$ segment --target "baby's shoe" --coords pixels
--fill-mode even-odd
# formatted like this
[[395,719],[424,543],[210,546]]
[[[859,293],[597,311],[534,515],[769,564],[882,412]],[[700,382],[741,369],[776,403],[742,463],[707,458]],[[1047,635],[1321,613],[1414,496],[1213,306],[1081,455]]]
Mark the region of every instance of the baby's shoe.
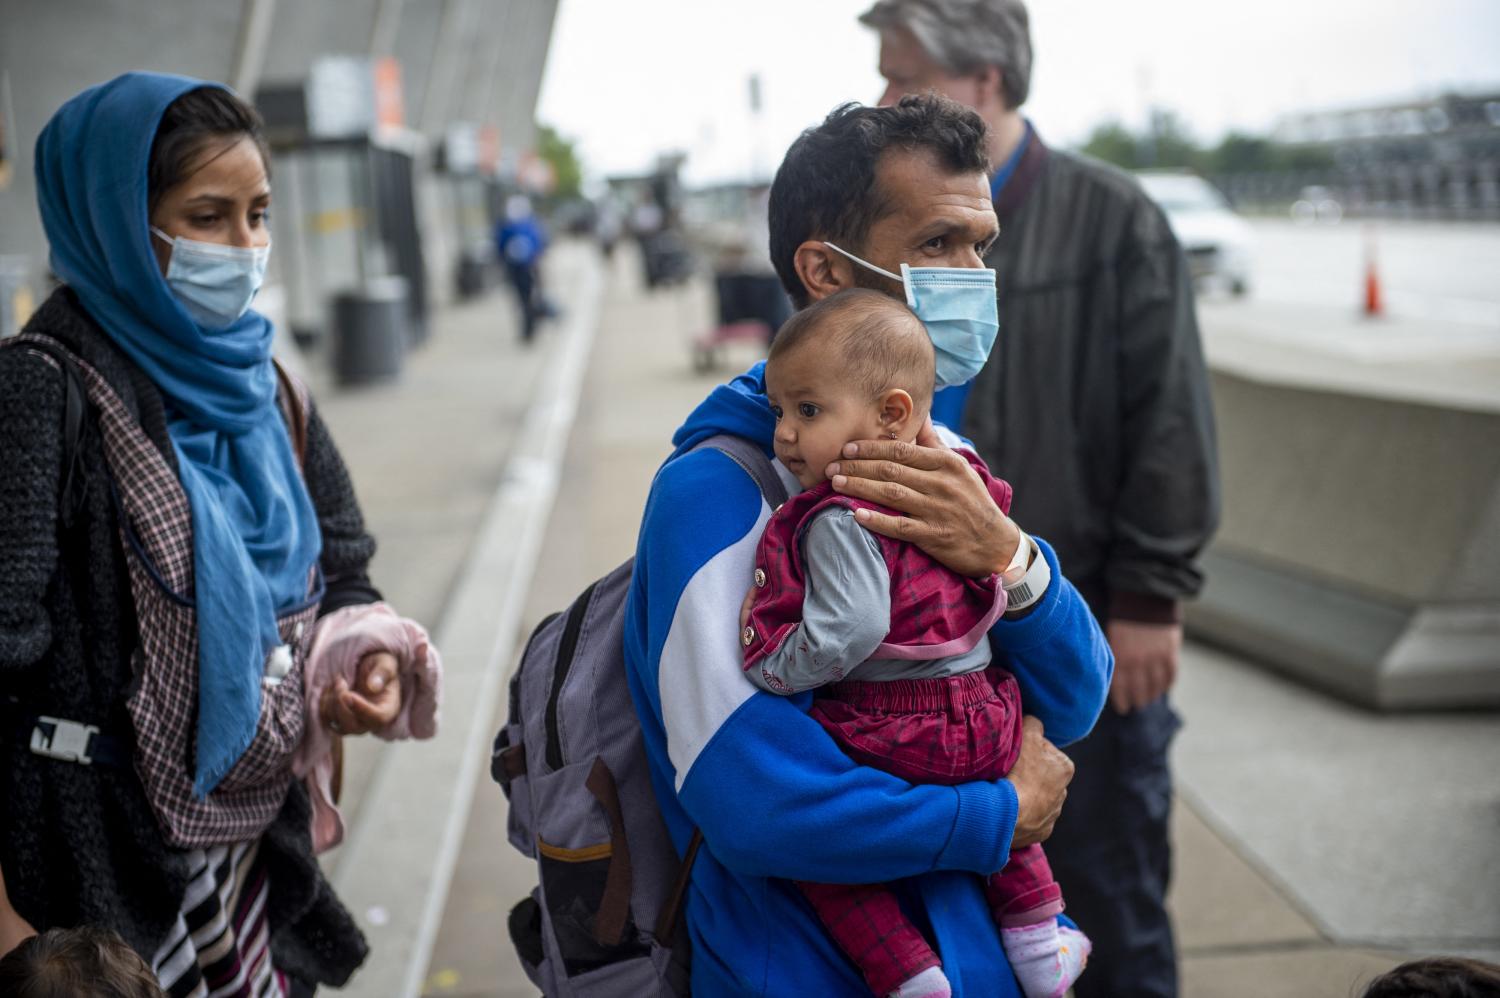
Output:
[[1025,998],[1062,998],[1081,974],[1091,950],[1091,943],[1083,933],[1060,924],[1052,917],[1041,923],[1001,929],[1001,939],[1012,969],[1021,985]]

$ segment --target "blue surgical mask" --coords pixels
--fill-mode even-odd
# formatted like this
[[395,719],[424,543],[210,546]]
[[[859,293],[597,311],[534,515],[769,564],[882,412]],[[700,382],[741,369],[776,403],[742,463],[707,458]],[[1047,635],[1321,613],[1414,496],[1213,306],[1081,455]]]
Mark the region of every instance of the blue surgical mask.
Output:
[[271,245],[260,247],[241,247],[173,237],[153,226],[152,233],[173,246],[165,278],[177,299],[198,324],[209,330],[223,330],[234,324],[248,309],[264,279]]
[[935,350],[937,388],[959,385],[972,380],[985,365],[997,336],[998,324],[995,270],[982,268],[914,267],[902,262],[899,276],[867,262],[830,243],[824,244],[857,264],[903,284],[908,305],[926,328]]

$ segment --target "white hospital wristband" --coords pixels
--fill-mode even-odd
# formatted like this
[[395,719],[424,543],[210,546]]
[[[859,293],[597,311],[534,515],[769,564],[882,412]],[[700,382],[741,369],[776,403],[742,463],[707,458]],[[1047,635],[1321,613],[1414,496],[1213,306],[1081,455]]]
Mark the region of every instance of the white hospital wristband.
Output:
[[[1050,567],[1033,540],[1022,531],[1021,541],[1011,563],[1001,575],[1003,587],[1007,597],[1006,614],[1027,609],[1040,600],[1050,584]],[[1014,574],[1023,565],[1028,565],[1018,579]],[[1003,581],[1014,578],[1013,582]]]

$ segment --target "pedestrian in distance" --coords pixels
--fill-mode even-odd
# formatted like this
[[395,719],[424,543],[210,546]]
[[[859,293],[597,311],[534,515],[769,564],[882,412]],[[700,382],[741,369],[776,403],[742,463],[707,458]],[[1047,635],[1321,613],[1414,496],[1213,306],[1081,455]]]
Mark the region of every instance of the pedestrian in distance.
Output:
[[522,341],[528,345],[533,341],[538,322],[551,313],[541,286],[540,262],[548,246],[547,232],[535,215],[529,197],[515,193],[506,199],[504,217],[495,229],[495,243],[498,256],[517,299],[520,316]]
[[342,986],[367,955],[366,941],[322,873],[314,851],[337,840],[330,758],[343,735],[430,733],[438,663],[413,624],[385,608],[367,573],[374,548],[342,458],[304,385],[273,363],[271,322],[251,308],[271,252],[269,158],[256,112],[222,85],[175,75],[129,73],[80,93],[56,112],[38,137],[35,163],[39,208],[59,286],[18,335],[0,343],[0,702],[6,736],[0,740],[0,880],[6,888],[7,945],[34,928],[43,934],[27,953],[80,951],[52,930],[87,926],[119,935],[171,994],[204,993],[208,982],[235,982],[215,994],[250,996],[307,995],[318,985]]
[[938,92],[972,108],[987,123],[991,197],[1001,232],[984,259],[997,275],[1000,337],[975,382],[938,393],[933,417],[972,440],[981,457],[1016,488],[1015,516],[1054,543],[1061,564],[1103,626],[1116,657],[1109,706],[1092,735],[1068,749],[1077,772],[1053,839],[1054,868],[1073,916],[1095,942],[1089,967],[1076,986],[1078,998],[1176,995],[1176,950],[1164,903],[1170,872],[1168,747],[1180,723],[1167,698],[1177,673],[1182,636],[1180,603],[1198,593],[1203,581],[1197,559],[1218,524],[1219,496],[1213,414],[1187,264],[1164,216],[1129,175],[1098,162],[1049,148],[1021,109],[1029,96],[1032,55],[1027,8],[1021,0],[880,0],[860,20],[879,33],[884,105],[909,94]]

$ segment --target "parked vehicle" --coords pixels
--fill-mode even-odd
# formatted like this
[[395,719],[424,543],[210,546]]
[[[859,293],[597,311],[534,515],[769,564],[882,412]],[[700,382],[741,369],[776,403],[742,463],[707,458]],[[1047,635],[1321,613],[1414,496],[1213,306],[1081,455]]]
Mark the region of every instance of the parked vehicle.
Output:
[[1136,174],[1148,195],[1163,209],[1187,257],[1195,282],[1200,288],[1219,287],[1238,297],[1246,294],[1250,287],[1250,245],[1252,237],[1249,226],[1234,210],[1220,191],[1204,179],[1186,172],[1147,171]]

